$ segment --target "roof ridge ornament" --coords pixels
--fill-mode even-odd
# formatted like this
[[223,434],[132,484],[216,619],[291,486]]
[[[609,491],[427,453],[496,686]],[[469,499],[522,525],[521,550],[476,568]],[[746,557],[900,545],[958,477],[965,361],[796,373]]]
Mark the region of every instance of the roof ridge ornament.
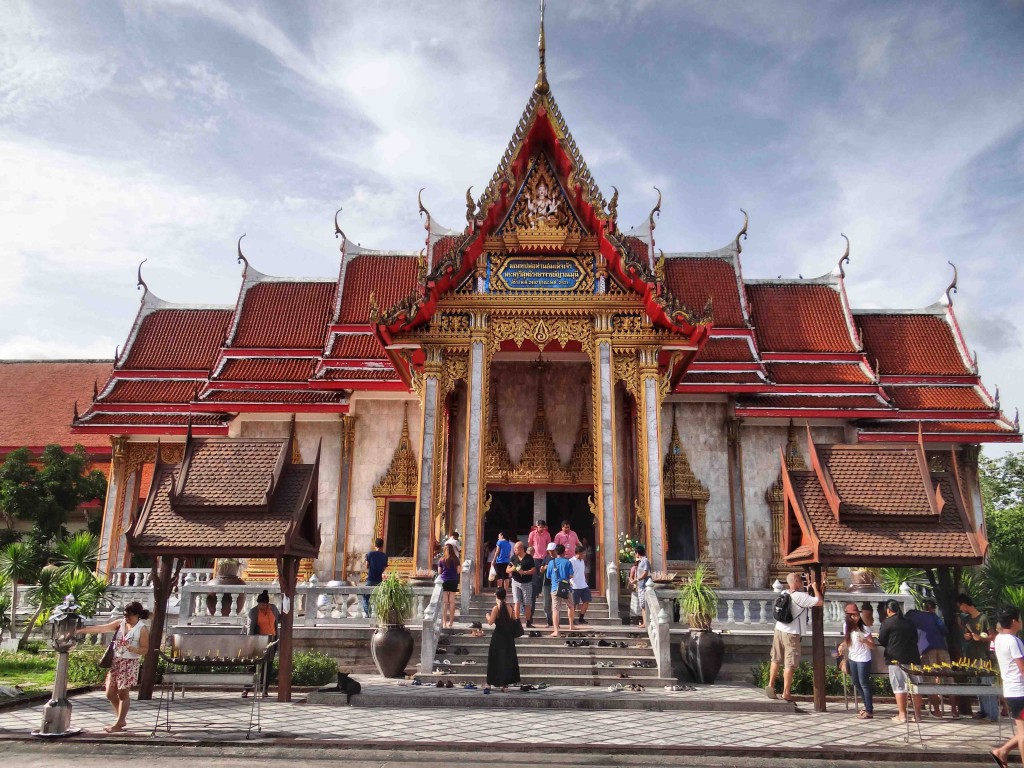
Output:
[[843,264],[850,264],[850,240],[845,234],[841,233],[841,235],[846,241],[846,248],[837,265],[838,274],[841,279],[845,279],[845,270]]
[[1013,424],[1015,431],[1020,432],[1020,417],[1019,406],[1015,410],[1015,416]]
[[953,279],[945,291],[945,298],[947,306],[952,306],[952,300],[951,293],[957,293],[958,291],[957,285],[958,281],[958,271],[956,265],[950,261],[946,261],[953,269]]
[[246,235],[244,232],[243,235],[238,238],[237,245],[237,254],[236,263],[244,263],[243,276],[245,276],[250,267],[248,260],[244,255],[241,249],[241,241]]
[[148,257],[140,262],[137,268],[137,290],[141,288],[144,292],[141,301],[144,302],[149,293],[149,289],[147,284],[142,277],[141,270],[142,265],[148,261]]
[[468,226],[471,228],[476,224],[476,210],[477,206],[472,197],[471,191],[473,190],[471,185],[466,192],[466,218]]
[[343,209],[341,206],[335,213],[334,218],[335,236],[336,238],[340,237],[342,240],[342,248],[343,251],[348,238],[340,227],[338,219],[338,216]]
[[658,194],[658,198],[657,202],[649,215],[649,222],[652,239],[653,242],[653,231],[655,228],[655,223],[654,218],[656,214],[660,217],[662,201],[662,193],[660,189],[655,186],[653,188]]
[[740,231],[737,234],[734,241],[735,249],[738,254],[742,252],[741,238],[746,241],[747,237],[748,227],[749,221],[749,217],[746,211],[741,208],[740,211],[744,216],[744,221]]
[[544,22],[545,0],[540,0],[540,23],[538,43],[539,61],[537,78],[534,89],[536,93],[544,95],[550,93],[550,87],[547,79],[546,70],[546,63],[545,59],[546,49]]
[[617,219],[617,211],[619,192],[617,188],[613,185],[611,188],[613,189],[613,194],[607,208],[609,217],[614,228],[617,229],[616,223]]

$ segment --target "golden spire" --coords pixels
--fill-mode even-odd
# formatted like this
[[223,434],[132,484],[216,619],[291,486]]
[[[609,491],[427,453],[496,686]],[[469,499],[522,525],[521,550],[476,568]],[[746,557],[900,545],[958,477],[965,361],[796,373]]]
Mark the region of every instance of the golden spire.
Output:
[[540,28],[538,45],[539,51],[539,64],[537,80],[535,84],[535,91],[540,94],[547,94],[550,90],[546,75],[545,52],[544,15],[544,10],[545,4],[544,0],[540,0]]

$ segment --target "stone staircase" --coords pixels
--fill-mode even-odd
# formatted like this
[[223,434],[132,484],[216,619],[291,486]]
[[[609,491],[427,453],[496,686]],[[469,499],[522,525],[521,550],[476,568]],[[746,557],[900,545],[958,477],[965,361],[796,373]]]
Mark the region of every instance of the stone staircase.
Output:
[[[562,615],[561,638],[550,638],[542,608],[534,629],[515,642],[523,683],[568,686],[601,686],[638,684],[648,688],[659,688],[677,683],[676,678],[659,678],[654,654],[650,647],[637,648],[638,643],[649,644],[646,630],[623,625],[620,620],[607,618],[607,605],[602,597],[591,604],[586,624],[576,626],[573,636],[569,635]],[[450,670],[450,674],[420,676],[426,685],[450,678],[454,686],[467,681],[482,687],[486,680],[487,655],[492,628],[482,622],[494,603],[490,595],[474,596],[469,613],[458,617],[455,629],[444,629],[435,660],[442,663],[434,668]],[[471,622],[483,623],[484,637],[469,636]],[[582,647],[566,646],[566,641],[587,641],[590,645]],[[632,662],[646,662],[651,666],[644,668],[631,667]],[[613,645],[599,646],[601,640]],[[539,637],[530,637],[531,632],[537,633]],[[600,662],[613,666],[599,666]]]

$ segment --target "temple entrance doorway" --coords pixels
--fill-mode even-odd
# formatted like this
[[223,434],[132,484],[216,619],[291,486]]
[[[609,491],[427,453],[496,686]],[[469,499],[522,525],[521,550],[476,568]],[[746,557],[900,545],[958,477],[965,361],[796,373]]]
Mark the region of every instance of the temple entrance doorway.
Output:
[[525,541],[530,531],[533,515],[534,495],[532,491],[489,491],[491,498],[491,504],[483,522],[483,555],[480,559],[483,569],[483,578],[481,583],[486,586],[493,586],[488,582],[487,575],[489,568],[489,553],[495,546],[499,532],[503,532],[513,544],[518,539]]
[[[587,560],[588,585],[592,588],[596,587],[595,552],[595,526],[587,498],[593,493],[556,491],[549,490],[546,494],[546,519],[553,537],[560,530],[562,521],[568,520],[572,529],[587,548],[586,556]],[[566,551],[566,557],[572,557],[574,553]]]

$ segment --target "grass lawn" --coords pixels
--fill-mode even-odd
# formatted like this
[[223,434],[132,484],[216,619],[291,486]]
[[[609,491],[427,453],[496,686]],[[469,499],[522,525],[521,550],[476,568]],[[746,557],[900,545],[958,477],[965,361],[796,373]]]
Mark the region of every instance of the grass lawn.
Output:
[[56,657],[51,654],[40,654],[0,652],[0,685],[11,686],[20,685],[25,693],[31,693],[51,690],[53,686]]

